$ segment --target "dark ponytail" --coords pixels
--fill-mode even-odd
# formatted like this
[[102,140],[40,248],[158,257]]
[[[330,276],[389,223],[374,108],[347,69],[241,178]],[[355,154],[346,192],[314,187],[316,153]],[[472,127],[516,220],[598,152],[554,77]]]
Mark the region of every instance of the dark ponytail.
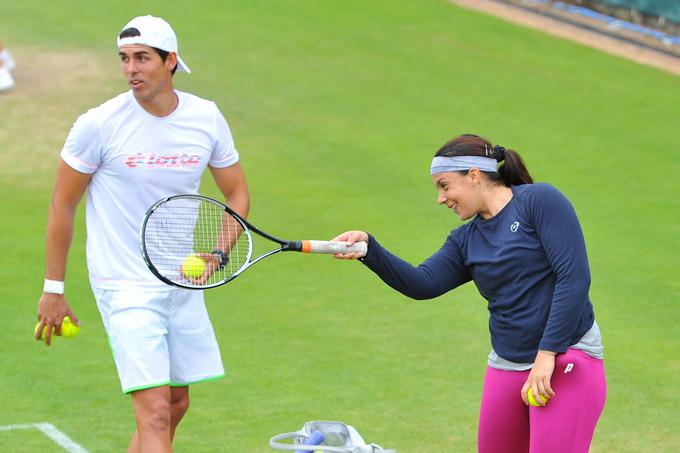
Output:
[[[503,162],[498,169],[498,173],[485,171],[482,172],[493,182],[501,182],[506,186],[529,184],[534,182],[526,167],[522,158],[516,151],[499,146],[494,146],[487,140],[474,134],[464,134],[444,144],[435,154],[436,157],[473,156],[494,158],[498,162]],[[463,171],[459,173],[467,173]]]

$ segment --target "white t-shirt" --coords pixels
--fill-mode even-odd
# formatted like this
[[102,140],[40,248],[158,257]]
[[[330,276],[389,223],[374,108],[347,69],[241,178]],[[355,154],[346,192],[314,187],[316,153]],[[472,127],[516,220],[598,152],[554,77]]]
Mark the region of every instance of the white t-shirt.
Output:
[[173,289],[156,278],[145,265],[140,251],[139,233],[144,214],[155,201],[171,195],[198,193],[201,175],[208,164],[213,167],[228,167],[238,162],[239,158],[228,124],[214,103],[190,94],[176,91],[179,101],[177,108],[168,116],[160,118],[152,115],[142,108],[129,90],[80,116],[73,126],[61,153],[62,159],[76,171],[93,175],[88,188],[86,207],[87,241],[87,262],[92,288],[117,289],[125,288],[155,290],[168,290]]

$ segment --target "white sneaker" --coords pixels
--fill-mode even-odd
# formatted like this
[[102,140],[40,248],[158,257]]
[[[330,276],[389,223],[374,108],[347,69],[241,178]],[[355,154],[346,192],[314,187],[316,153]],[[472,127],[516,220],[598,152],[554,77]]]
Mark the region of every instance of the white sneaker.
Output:
[[16,65],[16,63],[9,51],[8,49],[4,49],[0,54],[0,59],[4,64],[7,68],[10,71],[14,69]]
[[4,91],[11,88],[16,84],[6,65],[5,66],[0,67],[0,91]]

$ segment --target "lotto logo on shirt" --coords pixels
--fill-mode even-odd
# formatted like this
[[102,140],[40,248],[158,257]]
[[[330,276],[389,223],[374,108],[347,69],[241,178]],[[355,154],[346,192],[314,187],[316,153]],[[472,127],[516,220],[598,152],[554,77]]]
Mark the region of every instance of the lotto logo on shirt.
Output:
[[152,153],[143,153],[139,152],[128,156],[124,164],[131,168],[176,168],[180,167],[189,168],[197,167],[200,165],[201,157],[200,155],[181,154],[167,155]]

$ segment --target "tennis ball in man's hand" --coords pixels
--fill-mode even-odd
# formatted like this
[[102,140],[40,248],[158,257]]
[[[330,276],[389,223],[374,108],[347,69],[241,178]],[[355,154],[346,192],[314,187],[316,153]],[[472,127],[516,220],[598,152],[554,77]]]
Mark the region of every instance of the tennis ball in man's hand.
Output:
[[67,316],[63,318],[61,329],[61,336],[64,338],[72,338],[77,335],[79,331],[79,327],[71,322],[70,317]]
[[[46,339],[45,338],[47,328],[46,325],[43,329],[40,339],[42,340]],[[40,323],[39,321],[35,328],[35,334],[37,334],[39,327]]]
[[[79,327],[71,322],[70,317],[66,316],[63,319],[61,329],[61,336],[64,338],[72,338],[76,336],[79,331]],[[47,328],[48,327],[44,326],[40,339],[44,341],[45,337]],[[37,333],[40,323],[38,323],[35,328],[35,333]],[[53,328],[53,334],[55,331],[54,326]]]
[[182,265],[182,271],[184,275],[190,278],[198,278],[204,273],[206,264],[205,260],[195,255],[189,255],[184,261]]
[[[540,407],[541,405],[534,397],[532,393],[532,388],[529,388],[528,395],[527,395],[529,403],[531,406],[535,406]],[[547,399],[541,395],[539,392],[539,397],[543,403],[547,403]]]

